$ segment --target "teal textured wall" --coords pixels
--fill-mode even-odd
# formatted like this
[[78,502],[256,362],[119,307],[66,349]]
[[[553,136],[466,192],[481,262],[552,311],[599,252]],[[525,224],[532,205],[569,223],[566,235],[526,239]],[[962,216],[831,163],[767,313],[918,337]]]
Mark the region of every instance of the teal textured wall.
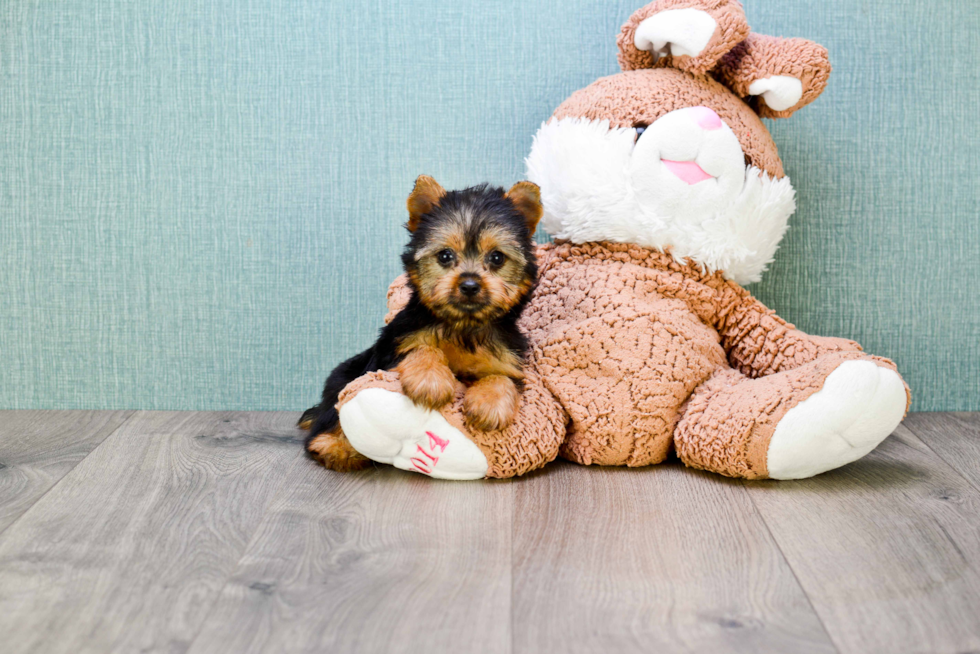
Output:
[[[314,401],[325,373],[342,358],[369,344],[383,316],[386,284],[397,273],[406,195],[416,175],[425,171],[450,187],[490,180],[505,186],[520,178],[533,132],[567,94],[616,69],[615,36],[620,25],[644,0],[434,0],[398,3],[295,0],[14,2],[0,8],[0,408],[300,409]],[[747,0],[746,13],[755,31],[810,38],[828,46],[836,70],[823,97],[789,121],[769,123],[796,188],[800,207],[773,267],[754,293],[807,332],[853,337],[873,352],[894,358],[913,387],[916,410],[980,410],[980,3],[957,0],[827,0],[816,2]]]

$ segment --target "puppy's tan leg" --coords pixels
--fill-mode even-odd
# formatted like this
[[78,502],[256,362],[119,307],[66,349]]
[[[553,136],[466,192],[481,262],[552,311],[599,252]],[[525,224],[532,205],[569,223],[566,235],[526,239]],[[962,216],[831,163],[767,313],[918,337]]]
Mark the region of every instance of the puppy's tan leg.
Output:
[[448,365],[446,356],[440,349],[425,345],[412,350],[399,364],[397,368],[404,392],[414,403],[429,409],[437,409],[453,401],[458,381]]
[[480,379],[467,389],[464,399],[464,410],[471,425],[483,431],[490,431],[504,428],[512,422],[516,413],[519,397],[518,391],[513,381],[508,377],[500,375],[492,375]]
[[346,472],[364,469],[371,465],[371,460],[358,453],[350,443],[339,426],[331,432],[325,432],[310,439],[307,443],[307,449],[315,459],[327,468],[341,472]]

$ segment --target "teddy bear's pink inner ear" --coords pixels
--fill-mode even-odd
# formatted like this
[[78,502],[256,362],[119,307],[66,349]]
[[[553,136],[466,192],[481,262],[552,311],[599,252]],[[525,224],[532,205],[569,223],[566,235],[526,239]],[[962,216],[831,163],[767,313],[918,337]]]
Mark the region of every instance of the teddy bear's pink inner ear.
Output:
[[775,37],[752,34],[722,58],[711,74],[742,98],[749,100],[761,117],[772,118],[785,118],[817,98],[826,87],[831,70],[826,48],[804,39]]

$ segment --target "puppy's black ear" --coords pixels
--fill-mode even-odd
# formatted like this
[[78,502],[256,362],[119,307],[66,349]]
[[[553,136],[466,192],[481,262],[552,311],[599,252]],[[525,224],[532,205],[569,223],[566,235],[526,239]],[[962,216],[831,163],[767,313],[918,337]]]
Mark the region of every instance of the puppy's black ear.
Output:
[[421,217],[437,206],[446,192],[433,177],[422,175],[417,178],[414,188],[407,201],[409,216],[407,227],[410,232],[414,232],[418,228]]
[[513,203],[516,209],[524,218],[529,231],[532,236],[543,213],[543,208],[540,196],[540,188],[535,184],[529,181],[520,181],[510,188],[504,196]]

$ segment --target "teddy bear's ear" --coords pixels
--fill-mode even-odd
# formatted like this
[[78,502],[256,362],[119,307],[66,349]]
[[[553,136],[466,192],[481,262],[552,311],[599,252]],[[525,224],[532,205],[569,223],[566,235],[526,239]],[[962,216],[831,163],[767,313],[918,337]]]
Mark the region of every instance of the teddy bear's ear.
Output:
[[723,57],[712,75],[755,108],[760,116],[768,118],[785,118],[817,98],[826,87],[831,70],[827,50],[821,46],[805,39],[772,37],[752,33],[748,38]]
[[714,67],[721,57],[748,36],[750,30],[740,3],[736,0],[656,0],[634,13],[623,26],[617,41],[619,49],[619,64],[624,71],[645,68],[669,66],[699,75],[704,74]]
[[509,189],[504,196],[513,203],[517,211],[523,216],[529,231],[532,236],[543,213],[543,207],[540,195],[540,189],[538,185],[529,181],[520,181]]
[[422,216],[437,206],[446,192],[440,184],[432,177],[426,175],[422,175],[417,178],[414,188],[407,200],[407,206],[409,214],[409,219],[406,227],[411,232],[415,232],[419,225]]

